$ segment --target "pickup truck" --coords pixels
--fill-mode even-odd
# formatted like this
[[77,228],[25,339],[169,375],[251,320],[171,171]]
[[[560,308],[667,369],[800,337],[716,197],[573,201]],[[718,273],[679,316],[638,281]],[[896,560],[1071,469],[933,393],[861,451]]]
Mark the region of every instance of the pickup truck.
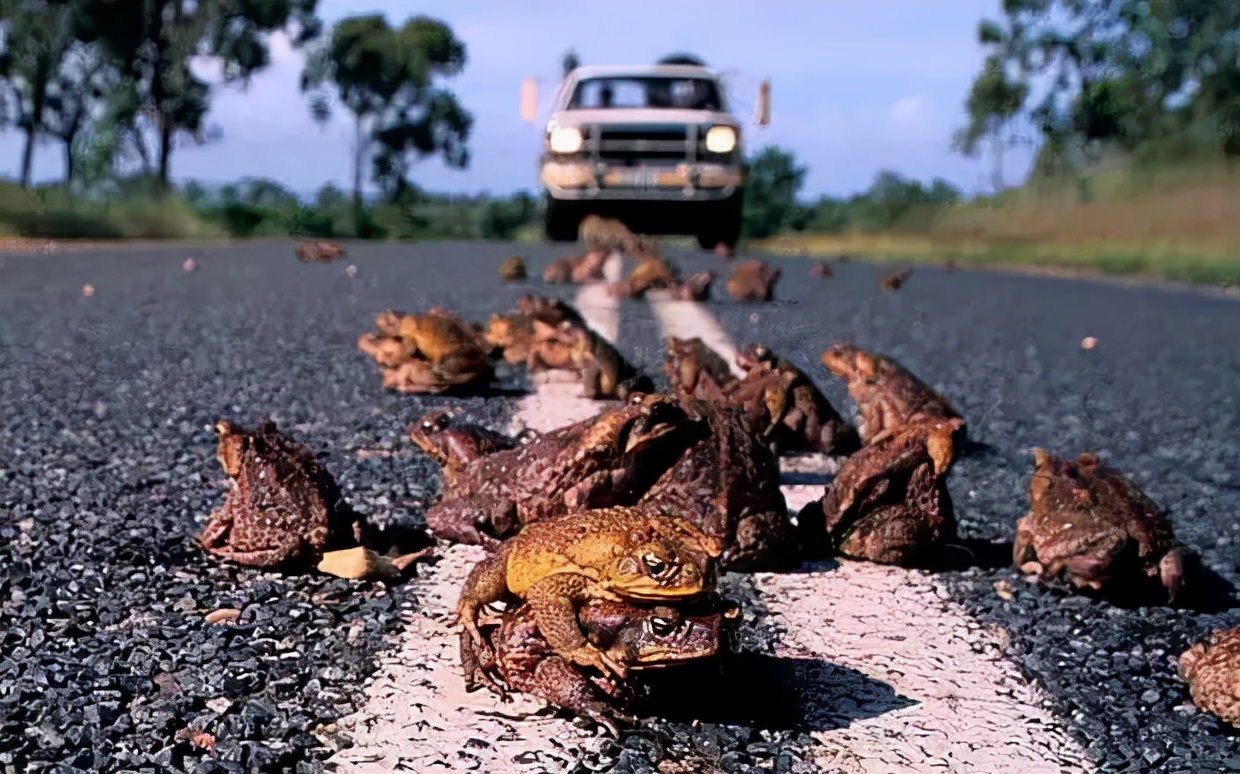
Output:
[[[577,67],[566,74],[556,90],[544,134],[539,165],[545,209],[544,230],[551,241],[576,241],[581,220],[587,213],[616,218],[637,233],[693,235],[703,249],[733,248],[739,239],[747,169],[742,148],[741,125],[729,110],[726,90],[720,75],[704,66],[684,64]],[[535,121],[536,87],[528,78],[523,87],[522,118]],[[769,85],[764,82],[757,99],[758,125],[765,125],[769,117]]]

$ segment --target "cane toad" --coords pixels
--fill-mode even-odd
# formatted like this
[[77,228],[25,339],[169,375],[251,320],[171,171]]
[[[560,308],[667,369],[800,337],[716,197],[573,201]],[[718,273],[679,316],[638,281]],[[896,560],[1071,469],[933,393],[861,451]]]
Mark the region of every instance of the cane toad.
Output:
[[711,286],[717,275],[711,269],[689,275],[672,289],[672,296],[675,300],[700,302],[709,300],[711,296]]
[[514,449],[490,453],[446,474],[443,495],[425,514],[430,532],[443,539],[492,547],[521,525],[582,508],[633,504],[689,442],[690,419],[680,405],[669,397],[620,405],[596,416],[544,433]]
[[1023,571],[1049,579],[1065,576],[1076,586],[1100,590],[1112,586],[1129,589],[1160,582],[1169,603],[1174,603],[1183,584],[1183,557],[1166,514],[1132,481],[1118,471],[1102,464],[1097,455],[1083,452],[1074,462],[1058,458],[1042,449],[1035,449],[1035,469],[1030,484],[1030,511],[1018,521],[1013,550],[1014,564]]
[[329,263],[337,259],[347,256],[347,251],[339,245],[328,241],[308,241],[300,244],[294,250],[296,256],[300,261],[310,263]]
[[900,289],[905,283],[912,272],[912,268],[910,267],[903,270],[886,275],[880,276],[878,281],[881,289],[888,291],[894,291]]
[[514,255],[504,260],[500,265],[499,272],[502,280],[506,282],[513,282],[527,279],[527,270],[523,260],[520,256]]
[[567,284],[572,280],[573,264],[570,260],[563,258],[559,258],[554,260],[545,267],[543,274],[543,281],[547,284]]
[[1236,728],[1240,729],[1240,626],[1224,630],[1215,630],[1203,641],[1194,644],[1179,657],[1178,670],[1180,677],[1188,683],[1192,701],[1200,709],[1214,715]]
[[[468,693],[486,686],[507,700],[508,689],[536,696],[552,704],[594,720],[616,736],[620,733],[613,720],[629,709],[635,693],[631,686],[636,674],[624,682],[583,671],[557,654],[540,632],[528,604],[505,611],[498,623],[483,627],[487,648],[479,648],[467,631],[460,632],[460,653]],[[707,596],[700,602],[677,607],[591,599],[577,608],[578,621],[588,641],[635,672],[669,667],[688,661],[710,658],[727,649],[728,628],[740,617],[737,604]]]
[[604,254],[615,251],[633,255],[642,251],[643,246],[637,236],[619,219],[607,218],[594,214],[589,214],[582,219],[578,231],[580,241],[584,242],[590,250]]
[[487,349],[476,330],[455,314],[439,309],[421,314],[408,314],[387,310],[376,316],[375,326],[381,335],[396,337],[416,348],[417,353],[433,365],[457,371],[477,369],[486,363]]
[[533,312],[533,341],[526,368],[532,375],[545,370],[573,370],[580,374],[583,387],[582,396],[591,399],[626,399],[632,392],[648,392],[654,388],[648,376],[640,372],[619,353],[613,345],[578,318],[574,320],[557,307],[540,304]]
[[469,324],[455,314],[447,310],[436,308],[421,314],[408,314],[387,310],[375,316],[376,333],[365,333],[358,339],[358,347],[375,359],[383,373],[382,387],[402,392],[423,393],[440,393],[455,387],[490,380],[493,370],[488,358],[490,345],[485,342],[480,327]]
[[771,301],[774,296],[774,288],[782,273],[780,268],[773,268],[761,260],[748,260],[737,264],[725,286],[728,293],[735,300],[745,302]]
[[629,276],[609,288],[610,293],[615,296],[629,298],[643,298],[647,290],[673,287],[680,282],[677,272],[661,257],[651,256],[638,262]]
[[355,546],[361,537],[360,517],[344,503],[335,480],[306,449],[282,434],[271,420],[250,431],[221,418],[214,427],[218,437],[217,456],[230,481],[226,499],[212,513],[197,541],[210,555],[244,565],[266,568],[290,566],[313,567],[328,549]]
[[905,424],[926,421],[961,419],[955,440],[957,454],[965,439],[967,429],[964,420],[946,399],[936,393],[895,360],[884,355],[866,352],[850,344],[837,343],[822,353],[821,362],[830,372],[846,381],[849,392],[859,411],[857,428],[861,441],[866,444],[874,443]]
[[528,359],[533,346],[533,319],[531,315],[517,311],[505,315],[491,314],[483,338],[495,350],[500,350],[500,355],[504,361],[510,365],[524,364]]
[[955,538],[956,527],[953,506],[945,481],[953,460],[952,437],[959,419],[905,425],[896,433],[867,446],[846,459],[819,503],[807,505],[798,521],[812,523],[812,508],[820,509],[830,547],[839,555],[889,564],[912,565],[933,558],[936,548]]
[[459,423],[453,426],[453,416],[444,410],[426,413],[419,422],[408,427],[410,439],[425,454],[440,465],[444,471],[457,472],[468,463],[484,455],[516,448],[521,443],[533,440],[538,435],[530,430],[515,438],[479,425]]
[[699,597],[712,589],[716,578],[716,561],[723,549],[719,543],[682,519],[646,509],[618,507],[570,513],[555,519],[528,524],[475,566],[466,579],[454,613],[478,646],[485,645],[478,623],[478,611],[485,605],[513,597],[526,602],[541,634],[556,653],[573,664],[596,667],[606,675],[626,676],[626,665],[585,638],[578,620],[578,608],[589,600],[671,602]]
[[[810,450],[833,455],[848,455],[861,447],[857,432],[836,410],[808,376],[790,361],[777,355],[764,345],[752,343],[736,354],[737,364],[747,372],[745,382],[764,381],[761,390],[763,403],[768,413],[765,435],[774,442],[778,451]],[[777,379],[763,379],[767,374],[779,374]]]
[[724,358],[697,337],[685,339],[669,335],[666,340],[663,368],[674,394],[706,400],[720,400],[737,388],[739,381]]
[[691,414],[703,417],[705,421],[693,425],[694,443],[684,450],[642,497],[641,504],[677,514],[720,542],[723,547],[720,568],[740,572],[789,570],[799,562],[798,536],[789,518],[787,504],[780,488],[780,471],[777,457],[752,429],[741,407],[727,402],[713,403],[685,398]]

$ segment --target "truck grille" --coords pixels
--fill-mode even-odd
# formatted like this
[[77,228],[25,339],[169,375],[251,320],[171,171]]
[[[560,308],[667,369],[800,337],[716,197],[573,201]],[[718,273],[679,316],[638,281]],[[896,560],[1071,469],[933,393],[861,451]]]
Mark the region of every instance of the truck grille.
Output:
[[600,160],[614,163],[665,162],[677,162],[691,160],[694,148],[688,138],[689,128],[684,126],[665,127],[627,127],[619,128],[599,127],[590,133],[591,138],[598,137],[595,149]]

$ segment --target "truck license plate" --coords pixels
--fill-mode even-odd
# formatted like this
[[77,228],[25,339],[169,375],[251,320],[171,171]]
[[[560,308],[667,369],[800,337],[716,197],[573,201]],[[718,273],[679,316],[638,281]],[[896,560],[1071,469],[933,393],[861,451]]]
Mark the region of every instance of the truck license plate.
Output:
[[609,172],[605,177],[605,181],[608,185],[640,187],[650,187],[658,184],[658,171],[646,169],[626,169]]

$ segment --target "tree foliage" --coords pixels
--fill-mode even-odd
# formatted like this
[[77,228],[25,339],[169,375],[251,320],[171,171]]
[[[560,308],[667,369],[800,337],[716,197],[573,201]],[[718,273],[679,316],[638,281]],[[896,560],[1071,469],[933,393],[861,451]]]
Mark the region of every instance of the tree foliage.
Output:
[[310,54],[301,87],[311,95],[311,114],[322,123],[331,119],[331,91],[353,118],[355,132],[353,197],[360,213],[363,172],[368,162],[384,196],[389,201],[411,200],[416,194],[409,182],[409,169],[418,160],[438,154],[449,167],[465,168],[469,160],[467,142],[474,119],[438,81],[460,74],[467,60],[466,47],[443,22],[424,16],[415,16],[393,29],[381,14],[347,17],[335,25],[328,41]]
[[21,163],[20,184],[24,188],[30,185],[34,148],[45,129],[45,120],[60,108],[58,83],[66,57],[75,44],[74,27],[80,4],[75,2],[29,2],[25,0],[0,0],[0,85],[3,89],[4,117],[25,135]]
[[570,73],[575,69],[581,66],[581,62],[576,50],[570,48],[564,55],[561,60],[561,64],[562,76],[566,77]]
[[968,123],[956,136],[956,149],[972,154],[981,138],[997,139],[998,132],[1017,115],[1029,118],[1043,139],[1042,167],[1072,162],[1072,150],[1107,147],[1138,154],[1151,148],[1173,146],[1185,153],[1227,154],[1227,130],[1240,103],[1240,3],[1196,0],[1004,0],[1002,19],[981,22],[977,37],[989,54],[966,100]]
[[214,0],[208,3],[195,0],[149,0],[121,2],[110,0],[78,0],[81,7],[75,18],[77,39],[85,43],[98,43],[126,77],[129,100],[114,111],[114,119],[133,127],[145,127],[155,138],[156,175],[161,188],[168,185],[171,155],[178,137],[187,137],[198,143],[207,141],[205,118],[208,112],[211,84],[194,72],[191,61],[205,57],[218,65],[223,83],[244,82],[270,63],[267,35],[278,30],[291,31],[293,45],[301,45],[317,35],[321,26],[314,14],[318,0]]
[[797,165],[793,152],[774,146],[768,146],[756,154],[750,161],[742,221],[742,232],[746,237],[761,238],[769,236],[789,226],[797,214],[796,197],[803,183],[807,169]]

